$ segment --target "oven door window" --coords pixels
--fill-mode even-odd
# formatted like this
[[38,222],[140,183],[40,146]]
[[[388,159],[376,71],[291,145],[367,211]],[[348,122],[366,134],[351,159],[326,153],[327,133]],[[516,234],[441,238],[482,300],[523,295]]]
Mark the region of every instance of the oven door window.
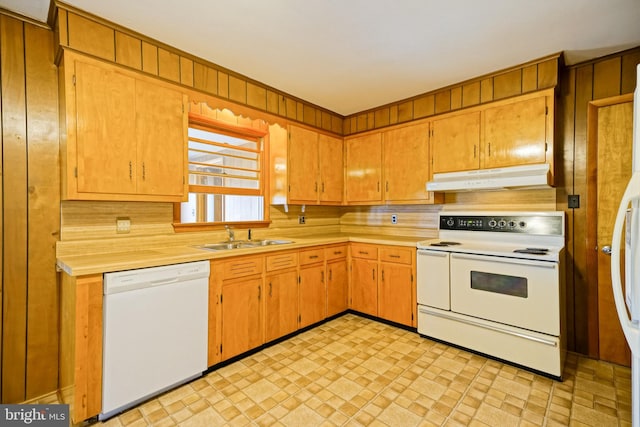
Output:
[[480,290],[495,293],[524,298],[527,298],[528,294],[528,282],[526,278],[522,277],[475,271],[470,271],[471,279],[471,289]]

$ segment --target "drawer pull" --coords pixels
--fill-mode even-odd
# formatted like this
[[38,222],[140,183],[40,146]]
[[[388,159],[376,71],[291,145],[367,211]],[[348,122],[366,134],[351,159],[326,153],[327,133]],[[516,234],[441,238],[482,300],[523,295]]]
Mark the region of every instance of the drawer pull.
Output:
[[318,255],[313,255],[309,256],[309,259],[314,259],[318,258]]
[[388,256],[391,258],[400,258],[400,255],[396,255],[392,254]]
[[334,255],[340,255],[344,252],[341,251],[334,251]]
[[359,254],[366,255],[370,254],[366,251],[359,251]]

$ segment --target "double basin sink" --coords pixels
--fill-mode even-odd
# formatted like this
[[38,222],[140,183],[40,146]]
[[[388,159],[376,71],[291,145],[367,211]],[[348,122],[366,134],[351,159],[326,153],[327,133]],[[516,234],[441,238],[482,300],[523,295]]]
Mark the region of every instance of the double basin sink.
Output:
[[214,251],[238,249],[249,248],[255,248],[276,245],[280,245],[294,243],[294,242],[290,240],[274,239],[265,239],[261,240],[253,240],[231,241],[206,244],[197,247],[202,249]]

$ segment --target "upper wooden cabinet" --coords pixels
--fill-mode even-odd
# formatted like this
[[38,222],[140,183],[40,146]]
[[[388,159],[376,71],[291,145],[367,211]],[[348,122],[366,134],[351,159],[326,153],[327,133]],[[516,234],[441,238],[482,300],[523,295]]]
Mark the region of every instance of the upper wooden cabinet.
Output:
[[543,163],[549,163],[553,172],[554,106],[554,90],[551,89],[493,103],[461,112],[453,113],[433,120],[431,126],[431,141],[432,173],[462,171]]
[[548,141],[552,141],[553,135],[553,121],[548,122],[549,112],[553,110],[553,97],[548,95],[542,95],[486,109],[483,113],[484,150],[484,158],[483,167],[487,168],[542,163],[547,162],[552,155],[548,150],[549,146]]
[[344,172],[343,163],[343,143],[342,139],[323,134],[304,128],[291,125],[289,129],[288,164],[288,202],[294,204],[341,204],[343,199],[343,178]]
[[85,200],[182,201],[187,194],[187,135],[188,123],[186,95],[170,86],[102,62],[71,53],[66,51],[61,69],[64,111],[62,146],[63,176],[63,199]]
[[480,149],[480,111],[473,111],[465,113],[453,115],[433,121],[431,125],[432,132],[431,139],[432,169],[433,173],[479,169]]
[[441,203],[441,197],[426,191],[426,183],[430,178],[429,131],[428,121],[418,124],[401,126],[382,132],[376,132],[346,139],[346,200],[348,204],[369,204],[384,203],[392,204]]

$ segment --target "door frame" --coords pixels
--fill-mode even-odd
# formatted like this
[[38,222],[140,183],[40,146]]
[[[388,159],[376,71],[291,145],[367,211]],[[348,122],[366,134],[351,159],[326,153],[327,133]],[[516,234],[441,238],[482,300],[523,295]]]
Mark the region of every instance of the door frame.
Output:
[[587,169],[586,228],[585,250],[586,256],[587,306],[588,356],[599,359],[599,335],[598,290],[598,260],[597,235],[597,174],[598,112],[600,108],[633,101],[633,93],[620,95],[591,101],[588,103],[587,118]]

